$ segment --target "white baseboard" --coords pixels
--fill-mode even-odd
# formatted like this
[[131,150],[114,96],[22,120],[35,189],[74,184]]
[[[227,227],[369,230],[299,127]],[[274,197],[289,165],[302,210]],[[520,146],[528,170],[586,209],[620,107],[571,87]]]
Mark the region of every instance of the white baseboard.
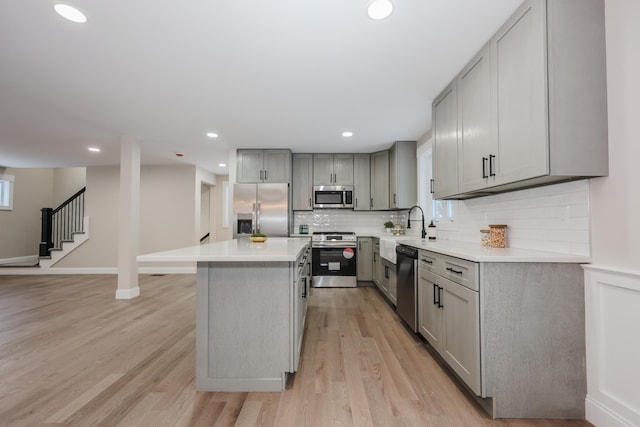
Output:
[[131,299],[139,296],[140,294],[140,290],[139,286],[134,288],[123,289],[119,289],[116,291],[115,298],[118,299]]
[[27,255],[29,256],[25,256],[9,258],[0,259],[0,265],[11,264],[19,264],[17,263],[24,264],[24,265],[34,263],[32,264],[37,264],[39,259],[38,255]]
[[[70,275],[79,274],[118,274],[118,267],[112,267],[62,268],[50,268],[28,267],[22,267],[10,268],[9,267],[0,269],[0,275],[61,275],[66,274]],[[196,267],[142,267],[138,269],[140,274],[196,274]]]
[[597,427],[636,427],[638,426],[622,418],[616,413],[590,396],[587,396],[585,403],[585,411],[586,419]]

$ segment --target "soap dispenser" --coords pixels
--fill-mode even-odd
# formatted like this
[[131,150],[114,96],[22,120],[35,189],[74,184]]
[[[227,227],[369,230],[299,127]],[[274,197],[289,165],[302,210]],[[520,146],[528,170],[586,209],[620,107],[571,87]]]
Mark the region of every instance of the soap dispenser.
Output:
[[432,219],[430,223],[427,227],[427,232],[428,240],[431,241],[435,241],[436,239],[436,227]]

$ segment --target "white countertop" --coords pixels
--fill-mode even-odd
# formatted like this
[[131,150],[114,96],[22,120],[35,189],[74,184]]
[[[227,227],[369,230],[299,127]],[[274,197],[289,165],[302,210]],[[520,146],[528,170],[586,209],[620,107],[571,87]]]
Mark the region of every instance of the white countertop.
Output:
[[584,256],[515,248],[498,248],[484,247],[479,243],[462,242],[452,241],[440,241],[430,242],[426,240],[419,239],[401,239],[398,243],[409,246],[476,262],[534,262],[557,263],[587,263],[591,262],[590,257]]
[[230,261],[234,262],[249,261],[295,261],[298,254],[309,244],[309,240],[305,238],[284,238],[269,238],[265,243],[253,243],[247,238],[217,242],[154,253],[139,255],[136,259],[141,262],[181,262],[194,261],[198,262],[217,261]]

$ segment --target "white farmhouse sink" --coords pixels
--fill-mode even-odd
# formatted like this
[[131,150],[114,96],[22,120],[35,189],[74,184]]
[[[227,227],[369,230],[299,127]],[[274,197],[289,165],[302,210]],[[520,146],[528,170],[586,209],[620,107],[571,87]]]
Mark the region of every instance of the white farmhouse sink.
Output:
[[397,244],[397,240],[392,238],[380,238],[380,257],[389,261],[396,265],[396,255],[395,248]]

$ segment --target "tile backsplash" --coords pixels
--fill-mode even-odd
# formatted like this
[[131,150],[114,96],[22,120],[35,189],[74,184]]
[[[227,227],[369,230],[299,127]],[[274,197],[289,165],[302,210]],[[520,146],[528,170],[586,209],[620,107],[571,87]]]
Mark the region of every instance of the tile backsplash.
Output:
[[[576,181],[482,197],[468,200],[454,201],[454,222],[446,224],[437,223],[437,239],[475,242],[479,243],[481,238],[479,230],[488,228],[489,224],[507,224],[507,245],[511,247],[523,248],[590,256],[589,180]],[[384,232],[383,225],[388,220],[406,226],[407,218],[407,211],[378,211],[374,212],[324,209],[311,212],[294,212],[294,233],[298,231],[300,224],[308,224],[310,233],[317,231],[353,231],[357,233]],[[406,234],[420,236],[420,213],[415,210],[412,214],[412,227]],[[425,212],[425,220],[427,224],[431,219],[431,213],[428,208]]]
[[[309,227],[309,233],[316,231],[353,231],[357,233],[369,233],[373,232],[380,233],[384,233],[384,228],[383,224],[388,221],[392,221],[394,224],[398,223],[405,227],[407,223],[407,211],[374,211],[370,212],[334,209],[322,209],[311,211],[298,211],[294,212],[294,227],[292,232],[297,233],[299,229],[300,224],[307,224]],[[416,208],[412,214],[412,228],[406,231],[408,235],[419,235],[421,230],[420,215]],[[425,220],[427,220],[428,213],[425,213]]]
[[550,251],[590,256],[589,180],[576,181],[489,196],[457,202],[454,226],[449,230],[440,229],[437,234],[439,239],[477,242],[481,241],[479,230],[488,228],[489,224],[507,224],[507,245],[512,247]]

